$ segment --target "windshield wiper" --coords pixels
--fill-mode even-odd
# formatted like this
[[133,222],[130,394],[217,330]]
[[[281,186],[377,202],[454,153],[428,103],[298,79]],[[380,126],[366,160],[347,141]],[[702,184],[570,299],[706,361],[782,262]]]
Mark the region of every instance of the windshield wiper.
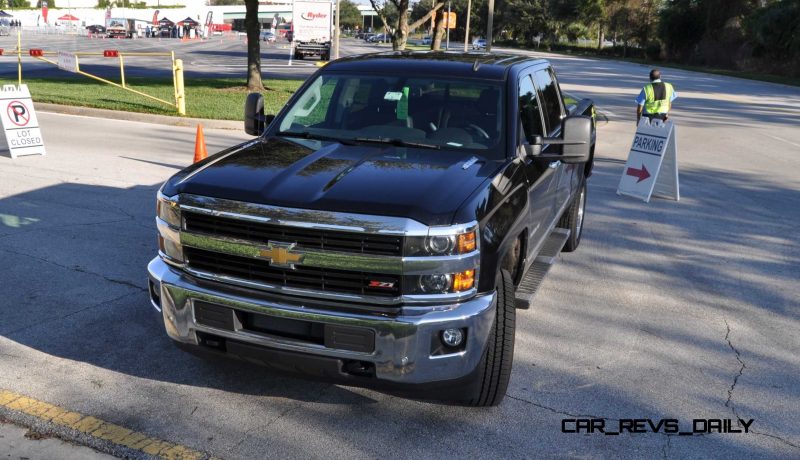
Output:
[[324,141],[332,141],[351,146],[356,144],[352,139],[344,138],[338,138],[338,137],[312,133],[307,131],[280,131],[276,133],[277,136],[288,137],[297,137],[305,139],[317,140]]
[[357,137],[350,140],[365,143],[375,143],[388,144],[396,146],[407,147],[413,147],[433,149],[441,149],[441,146],[433,144],[422,143],[405,141],[401,139],[397,138],[377,138]]

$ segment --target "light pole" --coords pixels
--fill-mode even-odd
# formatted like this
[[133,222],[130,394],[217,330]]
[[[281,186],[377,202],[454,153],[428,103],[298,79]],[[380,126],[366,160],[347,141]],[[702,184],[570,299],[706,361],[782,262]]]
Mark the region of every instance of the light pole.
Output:
[[446,25],[446,50],[449,51],[450,34],[450,30],[451,8],[451,3],[452,2],[448,1],[448,11]]
[[335,46],[333,59],[335,60],[339,58],[340,34],[340,0],[336,0],[335,28]]
[[489,0],[488,9],[487,33],[486,44],[486,49],[487,53],[491,52],[493,31],[494,0]]
[[471,6],[471,0],[468,0],[467,14],[466,21],[465,29],[464,51],[467,52],[468,50],[468,45],[470,29]]

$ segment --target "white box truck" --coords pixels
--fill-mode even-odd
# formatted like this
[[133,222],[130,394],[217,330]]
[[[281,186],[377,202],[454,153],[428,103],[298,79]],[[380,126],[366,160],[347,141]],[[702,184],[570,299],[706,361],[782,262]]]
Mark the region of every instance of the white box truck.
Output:
[[323,60],[330,60],[333,9],[331,1],[295,1],[293,5],[292,36],[295,59],[302,59],[307,56],[318,56]]

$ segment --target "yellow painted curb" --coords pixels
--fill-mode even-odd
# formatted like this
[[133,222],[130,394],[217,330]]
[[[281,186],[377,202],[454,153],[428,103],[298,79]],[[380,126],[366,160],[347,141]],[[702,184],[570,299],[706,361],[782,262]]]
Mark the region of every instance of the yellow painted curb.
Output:
[[93,437],[168,460],[199,460],[208,458],[207,454],[181,445],[161,440],[90,416],[75,412],[10,391],[0,389],[0,406],[14,411],[21,412],[45,421],[77,430]]

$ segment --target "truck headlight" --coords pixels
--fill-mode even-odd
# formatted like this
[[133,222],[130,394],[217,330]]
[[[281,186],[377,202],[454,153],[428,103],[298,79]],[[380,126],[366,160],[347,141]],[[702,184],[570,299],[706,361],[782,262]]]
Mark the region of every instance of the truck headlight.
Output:
[[423,275],[419,276],[418,286],[421,292],[425,294],[435,294],[458,293],[468,291],[474,287],[476,271],[473,269],[458,273],[446,274],[437,274]]
[[433,274],[431,275],[422,275],[419,279],[419,286],[423,293],[436,294],[448,292],[452,284],[452,275],[446,274]]
[[475,289],[478,272],[479,256],[478,225],[476,221],[466,224],[428,228],[426,234],[413,234],[405,237],[403,255],[405,270],[403,294],[425,296],[469,293]]
[[181,220],[180,211],[177,201],[177,197],[167,197],[159,191],[157,199],[157,214],[156,223],[158,231],[158,237],[159,251],[165,261],[177,263],[184,263],[184,257],[180,237]]
[[442,255],[451,253],[455,245],[455,236],[428,236],[425,241],[425,245],[430,254]]
[[427,236],[408,236],[405,240],[404,256],[409,257],[442,256],[446,256],[466,254],[477,250],[477,229],[474,225],[473,227],[450,233],[444,233],[446,230],[433,227]]
[[181,226],[181,222],[180,209],[177,201],[177,197],[167,197],[159,190],[157,197],[157,217],[168,223],[170,225],[179,229]]

